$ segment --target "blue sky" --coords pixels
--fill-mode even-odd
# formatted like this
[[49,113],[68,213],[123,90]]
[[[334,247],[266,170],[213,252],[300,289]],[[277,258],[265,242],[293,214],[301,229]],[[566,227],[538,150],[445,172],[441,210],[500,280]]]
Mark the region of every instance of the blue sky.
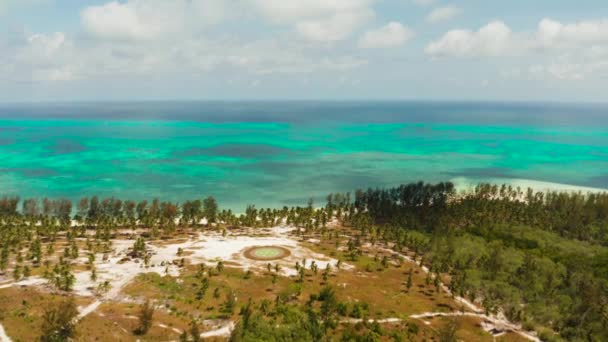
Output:
[[416,0],[135,0],[109,1],[63,0],[0,0],[0,102],[35,101],[210,99],[411,99],[436,100],[606,101],[605,90],[608,86],[608,6],[601,0],[562,1]]

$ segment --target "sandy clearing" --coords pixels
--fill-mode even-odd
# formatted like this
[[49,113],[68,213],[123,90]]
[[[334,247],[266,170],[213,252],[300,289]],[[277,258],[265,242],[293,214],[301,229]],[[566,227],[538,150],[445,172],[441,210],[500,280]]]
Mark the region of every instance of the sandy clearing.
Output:
[[[275,260],[270,263],[280,265],[280,273],[285,276],[296,276],[295,262],[302,264],[304,259],[309,269],[313,259],[320,270],[329,265],[334,268],[338,260],[312,251],[300,245],[296,238],[288,234],[295,229],[289,226],[278,226],[273,228],[255,229],[244,229],[237,232],[230,232],[225,236],[216,232],[202,232],[197,237],[178,243],[159,246],[146,243],[147,250],[151,255],[149,267],[145,267],[143,261],[129,258],[128,254],[135,241],[118,239],[112,241],[112,252],[104,262],[102,254],[97,254],[95,264],[97,280],[92,282],[90,271],[75,272],[75,283],[73,289],[75,295],[87,297],[97,296],[97,300],[86,306],[79,308],[78,321],[93,312],[105,301],[116,300],[120,297],[121,289],[141,273],[156,273],[163,275],[179,276],[179,267],[173,264],[174,261],[183,258],[193,264],[206,264],[214,267],[219,260],[232,263],[226,266],[264,271],[269,261],[258,261],[246,258],[243,253],[253,246],[275,246],[289,249],[291,254],[283,259]],[[26,280],[0,284],[0,289],[12,286],[41,286],[47,283],[46,279],[39,277],[32,277]],[[97,291],[98,285],[106,282],[110,285],[108,291],[101,294]],[[352,269],[353,265],[343,264],[342,269]],[[185,252],[182,257],[176,256],[180,249]],[[81,263],[86,259],[82,258]]]
[[[323,269],[329,264],[334,268],[338,260],[319,253],[314,252],[307,248],[300,245],[296,239],[287,234],[294,229],[290,227],[277,227],[270,229],[252,230],[256,233],[265,232],[271,235],[267,236],[229,235],[224,237],[219,234],[203,234],[199,240],[183,250],[193,253],[188,257],[192,263],[209,263],[213,264],[219,260],[236,262],[244,269],[256,269],[261,270],[265,269],[269,261],[258,261],[246,258],[242,253],[247,249],[257,246],[275,246],[289,249],[291,254],[284,258],[269,263],[281,265],[281,274],[287,276],[297,276],[297,271],[294,266],[296,262],[301,263],[306,258],[306,266],[310,268],[310,263],[314,260],[319,269]],[[353,265],[343,264],[343,269],[352,269]]]

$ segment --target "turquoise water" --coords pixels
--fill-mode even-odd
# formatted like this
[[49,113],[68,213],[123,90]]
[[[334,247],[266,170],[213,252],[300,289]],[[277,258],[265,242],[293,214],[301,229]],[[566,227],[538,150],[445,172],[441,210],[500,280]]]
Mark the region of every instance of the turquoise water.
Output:
[[48,197],[114,196],[125,199],[159,198],[178,201],[214,194],[222,206],[239,210],[249,203],[265,206],[304,204],[310,196],[320,200],[329,192],[354,190],[359,187],[395,185],[416,180],[435,181],[443,180],[470,181],[523,179],[601,188],[608,188],[608,108],[600,105],[577,105],[371,102],[367,103],[274,102],[226,103],[167,102],[163,103],[62,104],[0,105],[0,194],[17,194],[23,197]]

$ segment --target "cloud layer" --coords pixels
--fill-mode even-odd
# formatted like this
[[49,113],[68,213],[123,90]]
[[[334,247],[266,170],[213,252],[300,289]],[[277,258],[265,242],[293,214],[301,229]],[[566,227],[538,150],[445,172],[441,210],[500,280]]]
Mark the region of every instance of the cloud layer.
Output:
[[[608,18],[569,21],[540,17],[529,27],[515,27],[512,22],[498,18],[476,26],[467,23],[471,12],[464,4],[460,7],[433,0],[406,0],[398,4],[375,0],[112,0],[81,7],[75,5],[73,26],[38,32],[31,31],[25,26],[14,25],[0,33],[0,85],[9,90],[14,84],[92,84],[106,80],[139,80],[140,84],[155,80],[211,79],[220,75],[221,80],[241,79],[255,88],[269,78],[305,83],[308,77],[335,81],[339,86],[383,82],[387,79],[409,78],[413,74],[422,82],[436,81],[442,85],[466,83],[472,71],[484,69],[476,83],[488,87],[505,82],[557,80],[569,83],[594,78],[602,82],[608,70]],[[17,5],[21,13],[28,4],[33,8],[42,3],[53,4],[47,0],[0,1],[0,14],[4,20]]]

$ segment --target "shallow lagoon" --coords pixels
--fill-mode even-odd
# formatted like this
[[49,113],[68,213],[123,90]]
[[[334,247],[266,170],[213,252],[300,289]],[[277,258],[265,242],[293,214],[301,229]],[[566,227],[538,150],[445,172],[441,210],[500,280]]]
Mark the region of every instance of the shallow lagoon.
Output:
[[452,180],[462,185],[483,181],[514,182],[518,184],[541,184],[522,180],[529,180],[608,189],[608,107],[597,105],[384,102],[168,102],[152,103],[3,105],[0,109],[0,194],[18,194],[23,197],[42,196],[77,198],[84,195],[114,196],[126,199],[160,198],[178,201],[210,195],[217,197],[221,205],[241,211],[248,202],[263,206],[304,204],[311,195],[319,201],[329,192],[350,190],[364,186],[386,186],[424,179],[428,181]]

